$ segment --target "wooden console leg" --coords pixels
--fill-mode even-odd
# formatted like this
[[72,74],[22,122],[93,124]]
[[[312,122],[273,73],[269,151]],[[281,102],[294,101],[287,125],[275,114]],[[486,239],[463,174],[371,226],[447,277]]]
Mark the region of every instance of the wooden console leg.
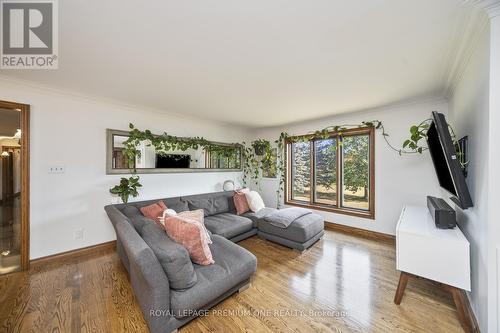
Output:
[[408,273],[402,272],[401,272],[399,281],[394,300],[394,303],[398,305],[401,303],[404,292],[410,275]]
[[470,314],[466,304],[465,297],[466,297],[464,292],[456,287],[448,286],[448,289],[451,293],[453,297],[454,302],[457,309],[459,320],[465,332],[470,333],[474,332],[471,315]]

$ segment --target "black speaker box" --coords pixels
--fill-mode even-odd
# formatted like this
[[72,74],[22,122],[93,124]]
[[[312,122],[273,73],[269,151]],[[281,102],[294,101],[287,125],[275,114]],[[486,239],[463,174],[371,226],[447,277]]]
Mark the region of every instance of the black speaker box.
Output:
[[443,199],[429,196],[427,198],[427,206],[437,228],[444,229],[453,229],[456,225],[456,214],[452,207],[447,204]]

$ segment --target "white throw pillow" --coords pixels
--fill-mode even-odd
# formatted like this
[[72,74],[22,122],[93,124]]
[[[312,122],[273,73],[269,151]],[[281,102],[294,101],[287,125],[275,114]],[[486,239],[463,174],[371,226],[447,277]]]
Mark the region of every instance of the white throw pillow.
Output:
[[254,212],[257,212],[265,207],[264,203],[259,193],[255,191],[251,191],[244,193],[248,203],[249,208]]
[[166,209],[161,217],[159,217],[160,221],[160,222],[163,226],[165,224],[165,220],[167,217],[176,216],[177,214],[177,212],[175,210],[171,209]]

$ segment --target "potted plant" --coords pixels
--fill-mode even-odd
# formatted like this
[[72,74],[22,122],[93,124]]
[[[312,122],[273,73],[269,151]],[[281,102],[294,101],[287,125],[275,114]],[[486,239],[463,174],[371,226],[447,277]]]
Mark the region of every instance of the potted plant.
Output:
[[251,144],[255,152],[255,155],[260,156],[261,156],[265,155],[268,150],[269,152],[271,148],[270,143],[268,140],[263,139],[260,139],[253,141]]
[[129,178],[121,178],[119,186],[117,185],[110,189],[110,193],[114,194],[119,195],[123,202],[123,203],[127,203],[130,196],[135,197],[139,196],[137,188],[143,186],[139,182],[139,176],[132,176]]

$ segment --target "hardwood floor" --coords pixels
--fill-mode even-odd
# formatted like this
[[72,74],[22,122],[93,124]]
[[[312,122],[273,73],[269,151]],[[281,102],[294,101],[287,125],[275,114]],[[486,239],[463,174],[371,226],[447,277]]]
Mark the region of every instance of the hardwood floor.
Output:
[[[412,332],[462,332],[451,295],[428,281],[411,279],[408,283],[401,305],[395,305],[393,301],[400,273],[395,270],[395,252],[394,245],[356,237],[327,230],[324,238],[303,254],[255,237],[238,243],[258,256],[258,270],[250,288],[229,298],[212,309],[208,316],[198,318],[182,328],[180,332]],[[132,293],[126,272],[114,251],[107,250],[89,256],[36,268],[29,272],[13,273],[0,277],[0,332],[147,332],[147,327]]]

